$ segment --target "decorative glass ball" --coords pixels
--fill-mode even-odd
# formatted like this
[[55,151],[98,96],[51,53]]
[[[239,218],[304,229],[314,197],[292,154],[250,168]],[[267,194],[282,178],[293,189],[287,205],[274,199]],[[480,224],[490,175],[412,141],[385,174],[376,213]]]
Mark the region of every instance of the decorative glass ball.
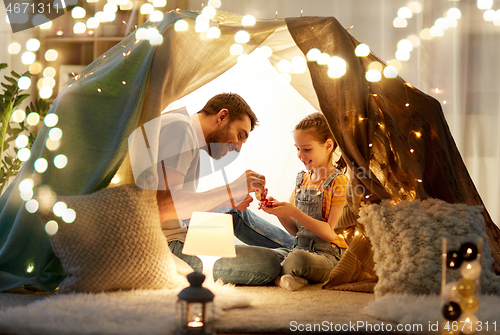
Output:
[[442,309],[442,313],[445,319],[450,320],[456,320],[460,317],[461,313],[460,305],[454,302],[448,302],[443,305]]
[[473,281],[469,279],[464,278],[462,278],[457,281],[458,286],[458,293],[463,297],[468,297],[473,295],[475,290],[475,285]]
[[484,329],[479,322],[478,318],[474,315],[464,314],[457,320],[459,325],[460,325],[459,328],[463,334],[467,335],[477,333],[475,332],[484,333],[479,330],[481,329],[484,330]]
[[476,259],[478,253],[478,249],[476,245],[472,243],[464,243],[461,247],[459,252],[463,260],[467,261],[471,261]]
[[474,314],[479,308],[479,299],[474,295],[471,296],[462,298],[460,302],[460,307],[463,312],[467,314]]
[[482,270],[482,267],[478,260],[473,260],[475,261],[461,263],[462,264],[460,268],[460,272],[463,278],[464,278],[472,280],[478,279],[480,275]]
[[461,299],[462,298],[458,292],[458,284],[455,280],[455,282],[448,282],[444,288],[443,293],[444,298],[448,301],[451,301],[459,303]]
[[446,263],[448,268],[455,269],[459,268],[462,263],[463,259],[461,255],[458,251],[451,250],[447,252],[447,254]]

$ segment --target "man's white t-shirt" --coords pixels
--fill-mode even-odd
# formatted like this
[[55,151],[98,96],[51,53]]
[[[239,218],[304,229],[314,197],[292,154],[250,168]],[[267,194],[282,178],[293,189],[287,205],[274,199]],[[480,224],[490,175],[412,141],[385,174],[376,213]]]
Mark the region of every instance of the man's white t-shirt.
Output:
[[[158,164],[177,171],[181,173],[185,176],[182,189],[189,192],[196,192],[200,171],[200,150],[195,127],[189,115],[185,109],[174,111],[161,115],[161,125],[159,141],[159,145]],[[162,222],[162,229],[168,241],[175,240],[179,240],[184,241],[187,230],[187,226],[182,220],[176,221],[171,220]],[[164,183],[164,175],[159,176],[159,183]],[[176,186],[169,183],[170,188]],[[159,189],[166,189],[164,188],[159,185]]]

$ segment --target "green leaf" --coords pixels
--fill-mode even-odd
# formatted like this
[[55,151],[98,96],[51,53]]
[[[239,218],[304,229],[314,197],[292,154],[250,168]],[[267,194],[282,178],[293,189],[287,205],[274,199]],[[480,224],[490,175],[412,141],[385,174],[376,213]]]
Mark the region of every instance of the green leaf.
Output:
[[19,78],[22,76],[14,71],[11,71],[11,75],[14,76],[14,77],[19,79]]
[[7,63],[0,63],[0,70],[4,69],[8,67]]
[[28,94],[22,94],[18,96],[17,99],[14,104],[13,107],[15,107],[21,104],[23,100],[24,100],[30,95]]
[[8,81],[12,83],[17,86],[17,80],[13,79],[15,78],[5,76],[4,78]]
[[10,100],[10,97],[15,93],[15,89],[11,86],[9,86],[3,83],[0,84],[10,93],[12,94],[10,95],[8,100]]

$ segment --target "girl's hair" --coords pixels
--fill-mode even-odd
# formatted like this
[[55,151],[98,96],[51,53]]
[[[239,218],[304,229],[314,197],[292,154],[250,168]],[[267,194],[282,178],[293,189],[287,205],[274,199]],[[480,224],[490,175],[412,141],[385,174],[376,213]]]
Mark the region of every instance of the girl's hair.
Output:
[[[317,141],[321,143],[325,143],[329,138],[334,142],[333,148],[330,154],[330,160],[333,153],[338,146],[331,132],[325,117],[321,112],[317,112],[307,116],[303,119],[295,126],[294,130],[310,131]],[[341,157],[335,162],[335,166],[339,169],[345,172],[346,166],[345,160]]]

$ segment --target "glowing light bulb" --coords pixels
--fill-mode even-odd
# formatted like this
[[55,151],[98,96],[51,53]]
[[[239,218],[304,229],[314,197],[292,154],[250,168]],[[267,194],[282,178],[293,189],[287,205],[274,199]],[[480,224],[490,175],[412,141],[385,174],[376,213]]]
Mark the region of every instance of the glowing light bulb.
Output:
[[243,30],[239,30],[235,35],[235,39],[236,43],[245,43],[249,42],[250,38],[250,37],[249,33]]
[[405,50],[398,49],[395,54],[396,59],[400,61],[408,61],[410,57],[410,52]]
[[34,186],[34,182],[32,179],[28,178],[26,178],[19,183],[18,187],[20,192],[26,193],[32,190]]
[[175,31],[186,31],[188,28],[188,23],[185,21],[181,19],[182,20],[177,20],[174,26]]
[[430,32],[430,28],[424,28],[426,29],[422,29],[420,33],[420,38],[424,40],[429,40],[433,39],[433,37]]
[[400,17],[396,17],[393,21],[393,26],[396,28],[405,28],[407,25],[407,20],[404,18]]
[[31,154],[30,150],[26,148],[22,148],[17,152],[17,156],[19,160],[24,162],[28,160]]
[[36,60],[36,56],[33,52],[27,51],[28,52],[24,52],[21,57],[21,60],[23,64],[28,65],[32,64]]
[[400,50],[408,51],[408,52],[413,50],[413,45],[410,40],[406,39],[403,39],[398,42],[397,47]]
[[56,141],[60,140],[62,136],[62,131],[61,129],[57,127],[53,127],[49,132],[48,135],[51,140]]
[[433,37],[439,37],[444,35],[444,30],[440,27],[435,25],[430,28],[430,35]]
[[398,17],[405,18],[403,19],[408,19],[412,17],[413,13],[412,13],[411,9],[405,6],[399,8],[398,13]]
[[76,34],[82,34],[86,31],[87,27],[85,23],[81,22],[76,22],[73,27],[73,32]]
[[51,236],[56,234],[58,230],[58,225],[56,221],[52,220],[51,220],[47,222],[45,226],[45,230],[48,235],[52,235]]
[[52,78],[56,75],[56,70],[52,67],[48,67],[43,70],[43,76],[47,78],[49,77]]
[[233,44],[230,48],[230,54],[233,55],[241,55],[243,53],[244,49],[242,45],[238,44]]
[[363,43],[361,44],[359,44],[355,49],[355,55],[358,57],[365,57],[369,55],[370,53],[370,49],[368,45]]
[[312,48],[307,52],[306,56],[309,61],[317,61],[319,58],[321,54],[321,52],[320,50],[316,48]]
[[435,26],[437,26],[443,29],[443,30],[447,30],[449,27],[449,25],[446,19],[442,18],[440,18],[435,21]]
[[144,3],[140,8],[140,13],[144,15],[149,14],[151,14],[154,10],[154,8],[152,4],[148,3]]
[[30,213],[34,213],[38,210],[39,206],[38,201],[34,199],[31,199],[27,201],[25,205],[26,210]]
[[44,122],[47,127],[51,127],[55,126],[58,122],[58,117],[56,114],[52,113],[48,114],[47,114],[44,119]]
[[69,208],[67,208],[64,212],[62,216],[62,220],[67,223],[73,223],[76,218],[76,213],[73,209]]
[[51,97],[53,93],[53,89],[52,88],[47,86],[42,86],[44,87],[40,88],[39,93],[40,98],[45,99],[47,99]]
[[495,18],[495,13],[496,11],[492,9],[491,9],[484,11],[483,17],[486,22],[493,22]]
[[79,6],[77,6],[73,8],[71,12],[71,16],[75,19],[80,19],[84,18],[86,14],[86,10],[83,8]]
[[221,36],[221,32],[219,28],[214,26],[215,27],[210,27],[207,32],[207,37],[212,39],[219,38]]
[[242,25],[245,26],[251,26],[255,25],[256,21],[256,18],[252,15],[245,15],[242,19]]
[[48,166],[48,162],[47,161],[45,158],[40,158],[36,160],[34,164],[35,170],[39,173],[43,173],[47,170]]
[[149,18],[151,22],[158,22],[162,20],[163,18],[164,17],[162,12],[158,10],[154,10],[150,15],[150,18]]
[[55,61],[57,59],[58,55],[57,51],[53,49],[48,49],[45,53],[45,59],[48,61]]
[[19,89],[24,90],[28,89],[31,85],[31,78],[30,78],[26,76],[21,76],[18,80],[17,84],[19,88]]
[[214,7],[215,8],[219,8],[221,5],[221,1],[219,0],[209,0],[208,2],[208,6]]
[[26,117],[27,123],[31,126],[35,126],[39,123],[40,117],[38,113],[33,112],[29,114],[28,113],[27,119]]
[[86,24],[88,29],[94,29],[98,28],[99,24],[100,24],[98,20],[94,17],[90,17],[87,21]]
[[15,145],[19,148],[23,148],[27,146],[29,142],[29,140],[28,136],[22,134],[18,136],[17,137],[15,141]]
[[68,161],[67,157],[61,153],[54,158],[54,164],[57,168],[61,169],[65,167],[67,165]]
[[48,86],[46,87],[54,88],[56,82],[55,82],[54,78],[49,77],[47,78],[43,78],[42,83],[43,86]]
[[478,9],[486,10],[491,9],[493,4],[493,0],[477,0],[477,5]]
[[24,111],[20,109],[15,109],[17,110],[14,110],[11,116],[12,121],[18,123],[24,122],[26,115]]
[[145,36],[146,36],[146,39],[150,40],[150,41],[154,39],[158,36],[160,35],[158,29],[154,27],[151,27],[147,28]]
[[367,71],[365,77],[367,81],[372,82],[377,82],[381,80],[382,76],[381,72],[375,69],[372,69]]
[[36,51],[40,48],[40,42],[38,39],[34,38],[30,38],[26,43],[26,49],[29,51],[35,52]]
[[136,38],[136,40],[145,40],[147,39],[146,36],[147,31],[146,28],[142,27],[137,29],[135,34]]
[[11,54],[18,54],[20,52],[21,48],[20,44],[16,42],[15,42],[8,44],[8,53]]
[[396,67],[391,65],[385,67],[383,71],[384,76],[387,78],[396,78],[398,75],[398,71]]
[[210,6],[203,7],[202,14],[206,15],[210,18],[214,17],[216,14],[216,9],[214,7]]
[[420,13],[422,9],[422,7],[419,1],[413,1],[409,3],[408,6],[412,12],[413,13]]
[[153,38],[152,38],[149,40],[151,45],[161,45],[163,42],[163,36],[159,34],[157,35]]
[[328,53],[321,53],[318,58],[317,63],[320,65],[327,65],[329,62],[331,57],[330,56]]

